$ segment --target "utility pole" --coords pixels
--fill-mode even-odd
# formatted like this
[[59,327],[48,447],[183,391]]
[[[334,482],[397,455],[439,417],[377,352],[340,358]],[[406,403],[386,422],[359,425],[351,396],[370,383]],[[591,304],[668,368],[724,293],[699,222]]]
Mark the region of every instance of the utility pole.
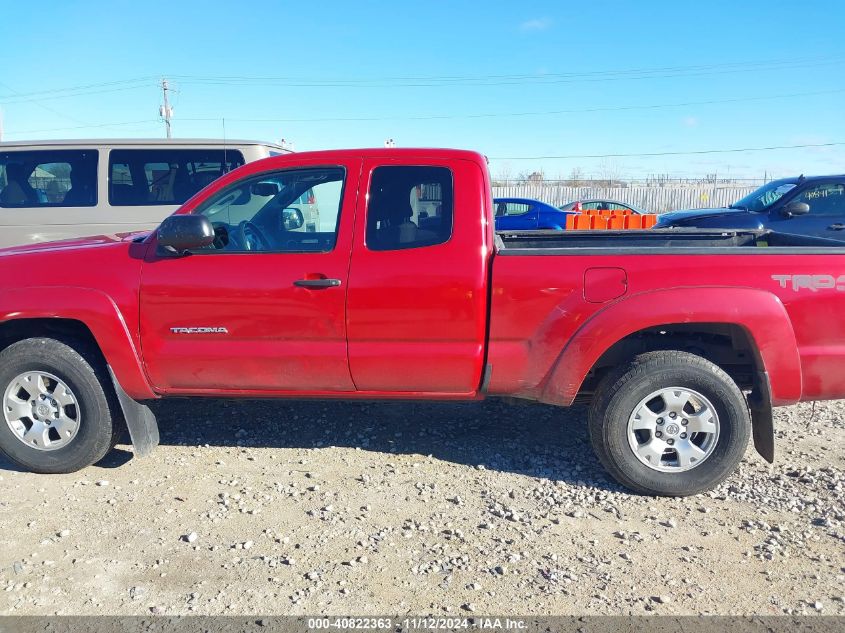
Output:
[[166,128],[166,136],[168,139],[172,138],[171,125],[171,119],[173,114],[173,110],[168,101],[168,92],[169,88],[167,80],[163,78],[161,82],[161,87],[163,94],[163,105],[160,106],[160,116],[164,119]]

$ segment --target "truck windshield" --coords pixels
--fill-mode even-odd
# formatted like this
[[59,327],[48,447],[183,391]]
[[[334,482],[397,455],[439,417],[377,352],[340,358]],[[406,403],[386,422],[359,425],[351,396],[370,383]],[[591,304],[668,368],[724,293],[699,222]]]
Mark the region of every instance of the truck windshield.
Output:
[[797,180],[791,180],[781,179],[769,183],[758,189],[731,205],[730,208],[737,209],[741,209],[754,212],[760,212],[765,210],[780,199],[787,193],[797,186]]

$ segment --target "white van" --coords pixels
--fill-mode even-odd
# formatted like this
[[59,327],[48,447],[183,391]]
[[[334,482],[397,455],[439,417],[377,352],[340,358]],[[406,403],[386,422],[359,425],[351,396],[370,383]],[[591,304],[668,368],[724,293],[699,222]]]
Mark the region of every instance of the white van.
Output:
[[[100,234],[110,234],[140,230],[151,230],[195,193],[223,174],[246,163],[289,151],[277,145],[239,140],[154,139],[0,142],[0,247]],[[306,226],[316,221],[306,216]]]

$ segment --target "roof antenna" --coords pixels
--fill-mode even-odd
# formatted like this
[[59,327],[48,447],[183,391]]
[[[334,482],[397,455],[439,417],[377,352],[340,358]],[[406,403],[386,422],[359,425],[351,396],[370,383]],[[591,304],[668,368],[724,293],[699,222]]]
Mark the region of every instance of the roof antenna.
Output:
[[225,120],[225,116],[222,119],[223,146],[223,173],[228,173],[229,169],[228,167],[227,154],[226,129]]

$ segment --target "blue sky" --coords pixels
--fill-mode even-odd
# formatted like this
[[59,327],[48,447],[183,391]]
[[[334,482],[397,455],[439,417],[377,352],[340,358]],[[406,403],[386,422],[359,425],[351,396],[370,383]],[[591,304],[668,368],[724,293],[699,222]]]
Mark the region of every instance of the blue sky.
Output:
[[656,173],[750,177],[845,171],[845,146],[721,154],[589,158],[582,156],[673,152],[845,142],[845,2],[818,0],[799,4],[774,0],[695,3],[674,1],[508,2],[225,2],[161,1],[56,2],[41,0],[36,11],[27,3],[7,3],[0,29],[0,94],[5,140],[115,136],[163,136],[157,79],[168,76],[173,88],[176,137],[221,136],[225,117],[228,138],[293,139],[297,150],[381,145],[390,136],[401,146],[449,146],[476,149],[490,156],[493,173],[543,170],[548,177],[567,176],[575,167],[587,174],[638,177]]

